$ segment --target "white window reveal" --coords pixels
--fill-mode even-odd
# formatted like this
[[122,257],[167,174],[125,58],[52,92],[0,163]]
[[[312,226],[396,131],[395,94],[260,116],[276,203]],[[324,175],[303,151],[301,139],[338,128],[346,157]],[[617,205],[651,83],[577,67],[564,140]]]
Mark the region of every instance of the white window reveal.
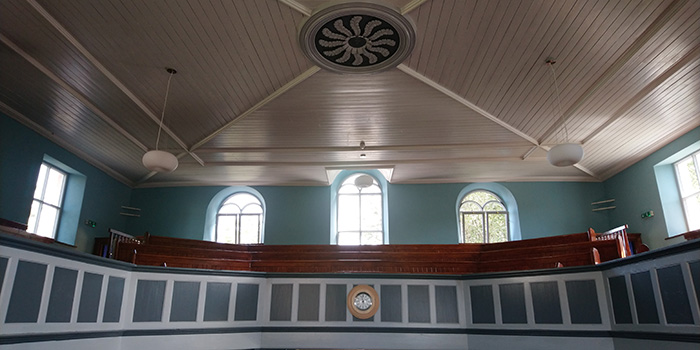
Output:
[[508,241],[509,237],[509,225],[508,212],[506,206],[500,198],[492,192],[483,190],[476,190],[466,194],[461,201],[459,210],[460,216],[460,223],[463,243],[495,243]]
[[263,215],[263,207],[259,199],[250,193],[242,192],[238,192],[233,194],[224,201],[220,207],[217,214],[216,231],[216,241],[221,243],[244,244],[254,244],[261,243]]

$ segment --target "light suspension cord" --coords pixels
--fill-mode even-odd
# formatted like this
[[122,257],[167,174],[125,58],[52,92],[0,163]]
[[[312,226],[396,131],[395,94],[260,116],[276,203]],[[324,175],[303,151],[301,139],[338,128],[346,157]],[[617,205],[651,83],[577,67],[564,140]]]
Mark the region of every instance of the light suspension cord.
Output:
[[171,80],[173,76],[176,72],[174,69],[168,68],[167,70],[170,75],[167,84],[165,98],[162,110],[161,118],[158,131],[155,149],[158,150],[158,146],[162,128],[163,124],[164,116],[168,98]]
[[[563,117],[563,112],[561,106],[560,93],[558,85],[555,71],[552,65],[556,62],[552,59],[548,59],[546,63],[549,65],[553,77],[557,103],[560,117]],[[566,125],[566,120],[563,121],[563,126],[565,134],[565,142],[567,143],[569,142],[569,138],[568,131]]]

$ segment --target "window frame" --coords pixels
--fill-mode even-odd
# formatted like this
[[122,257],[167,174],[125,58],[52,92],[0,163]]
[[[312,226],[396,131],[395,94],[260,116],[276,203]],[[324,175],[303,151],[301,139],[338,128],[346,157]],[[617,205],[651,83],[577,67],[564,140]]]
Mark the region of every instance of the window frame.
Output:
[[[378,233],[381,237],[381,245],[389,244],[387,221],[387,187],[383,177],[378,171],[370,170],[372,171],[349,171],[345,172],[340,176],[336,177],[332,190],[332,211],[333,217],[332,221],[331,244],[338,245],[344,245],[339,243],[339,237],[342,232],[350,233],[355,232],[359,235],[359,245],[375,245],[373,244],[362,244],[362,232],[373,232]],[[340,206],[341,196],[348,196],[350,195],[359,197],[358,202],[360,206],[359,210],[360,220],[362,211],[361,206],[362,203],[361,196],[379,196],[380,208],[381,212],[379,216],[381,220],[379,231],[375,230],[363,230],[361,220],[358,224],[358,230],[356,231],[341,231],[339,226],[340,216]],[[353,185],[351,183],[347,183],[349,180],[362,175],[366,175],[373,178],[373,186],[377,186],[379,193],[367,193],[363,194],[360,189],[357,194],[340,193],[341,189],[345,186]]]
[[[234,236],[234,243],[228,243],[231,244],[262,244],[263,236],[263,227],[265,208],[261,199],[254,194],[248,191],[237,191],[226,196],[221,202],[215,214],[215,221],[213,241],[219,243],[227,243],[218,241],[219,235],[219,218],[222,216],[230,217],[232,216],[236,218],[236,228]],[[258,216],[257,225],[257,242],[253,243],[241,243],[241,238],[242,218],[245,216]],[[252,202],[240,207],[234,203],[227,203],[231,198],[238,195],[248,195],[254,198],[258,202]],[[238,213],[226,213],[222,214],[221,211],[225,206],[235,206],[239,208]],[[245,213],[245,209],[252,205],[260,207],[260,213]]]
[[[684,219],[684,223],[687,230],[691,231],[691,224],[688,212],[689,210],[686,205],[686,200],[696,196],[700,195],[700,189],[690,191],[684,195],[684,185],[682,182],[679,168],[681,164],[689,159],[693,161],[696,177],[700,182],[700,151],[697,151],[673,163],[674,173],[676,177],[676,183],[677,187]],[[692,227],[695,229],[700,229],[698,228]]]
[[[467,243],[467,239],[464,228],[464,213],[469,214],[475,214],[484,213],[481,218],[483,227],[488,227],[488,213],[499,214],[505,214],[506,231],[506,241],[514,241],[520,239],[520,222],[518,216],[518,209],[515,199],[508,189],[501,185],[494,183],[483,183],[481,184],[473,184],[466,187],[462,190],[457,198],[456,208],[457,228],[459,239],[459,243]],[[506,211],[461,211],[462,205],[466,202],[465,198],[475,192],[487,192],[497,198],[499,203]],[[482,243],[489,243],[489,234],[487,230],[483,230],[483,238]],[[482,208],[494,201],[486,201],[483,206],[481,204],[474,202]]]
[[[32,196],[32,208],[37,201],[38,205],[36,216],[33,224],[29,222],[33,212],[31,210],[28,219],[28,232],[52,239],[56,239],[58,234],[58,229],[60,225],[61,218],[63,211],[63,206],[66,195],[66,189],[69,177],[69,173],[54,165],[43,160],[39,168],[46,167],[42,184],[40,198],[35,198],[36,190]],[[48,184],[49,176],[51,170],[61,173],[62,177],[59,193],[58,205],[54,205],[45,201],[45,197]],[[45,206],[53,207],[56,211],[55,218],[50,236],[43,235],[37,232],[42,218],[42,212]],[[41,171],[41,169],[37,175],[36,187],[39,186]]]

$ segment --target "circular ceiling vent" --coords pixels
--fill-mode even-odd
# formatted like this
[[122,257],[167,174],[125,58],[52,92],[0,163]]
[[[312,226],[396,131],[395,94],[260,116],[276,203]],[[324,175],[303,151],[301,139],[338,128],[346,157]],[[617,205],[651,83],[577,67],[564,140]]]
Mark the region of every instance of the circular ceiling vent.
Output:
[[328,7],[313,14],[303,25],[300,32],[300,42],[303,52],[313,61],[321,67],[339,73],[367,73],[376,72],[397,66],[406,58],[413,48],[415,40],[415,31],[410,21],[395,10],[375,3],[350,2]]

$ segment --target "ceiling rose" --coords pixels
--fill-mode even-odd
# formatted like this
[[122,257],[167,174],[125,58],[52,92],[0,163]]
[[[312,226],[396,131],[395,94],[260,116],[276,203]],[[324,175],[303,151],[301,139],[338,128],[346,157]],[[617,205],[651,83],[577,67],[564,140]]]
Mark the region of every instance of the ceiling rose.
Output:
[[339,73],[367,73],[376,72],[395,67],[403,61],[412,50],[415,40],[415,31],[410,21],[394,9],[374,3],[350,2],[336,5],[322,9],[313,14],[303,25],[300,32],[300,44],[303,52],[320,67]]

